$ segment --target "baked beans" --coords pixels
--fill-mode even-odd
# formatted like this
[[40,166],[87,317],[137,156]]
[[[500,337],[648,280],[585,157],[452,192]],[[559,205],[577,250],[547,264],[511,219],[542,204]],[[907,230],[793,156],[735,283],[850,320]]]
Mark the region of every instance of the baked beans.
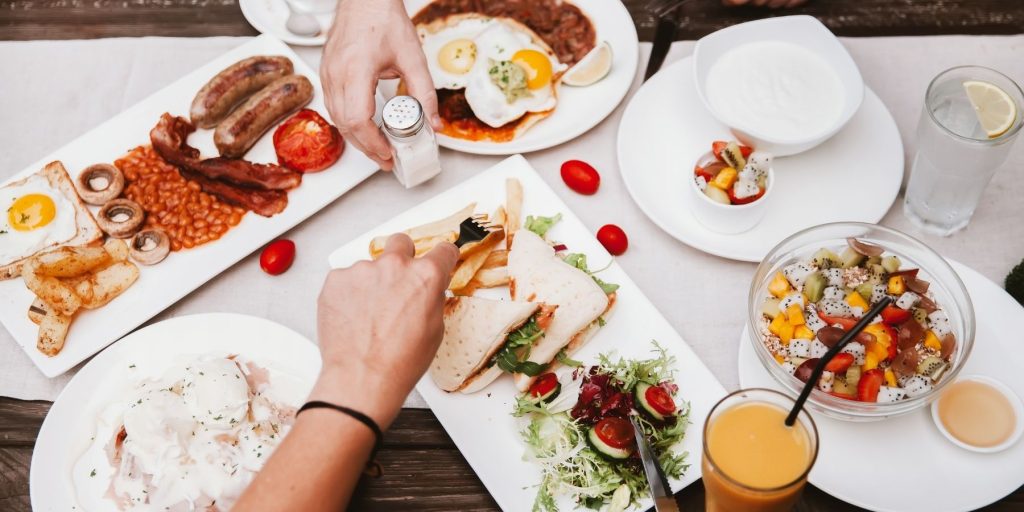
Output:
[[146,214],[145,227],[163,229],[169,237],[172,251],[192,248],[219,239],[232,227],[240,223],[247,210],[220,202],[216,197],[202,191],[199,185],[182,177],[176,167],[166,162],[149,146],[139,146],[113,163],[124,173],[126,185],[123,195],[141,205]]

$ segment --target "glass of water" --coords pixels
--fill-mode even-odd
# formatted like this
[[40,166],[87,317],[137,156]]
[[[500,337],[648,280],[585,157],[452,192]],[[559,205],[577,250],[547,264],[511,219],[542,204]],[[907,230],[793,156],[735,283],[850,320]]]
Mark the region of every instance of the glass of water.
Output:
[[[961,66],[946,70],[933,79],[928,88],[917,132],[918,145],[905,195],[904,214],[926,232],[943,236],[951,235],[967,226],[989,181],[1006,159],[1022,125],[1020,108],[1024,103],[1024,93],[1012,79],[994,70],[977,66]],[[1014,105],[996,101],[997,108],[1012,108],[1015,115],[1002,133],[989,134],[979,120],[988,104],[975,105],[967,91],[969,86],[974,90],[983,90],[980,101],[1009,98]]]

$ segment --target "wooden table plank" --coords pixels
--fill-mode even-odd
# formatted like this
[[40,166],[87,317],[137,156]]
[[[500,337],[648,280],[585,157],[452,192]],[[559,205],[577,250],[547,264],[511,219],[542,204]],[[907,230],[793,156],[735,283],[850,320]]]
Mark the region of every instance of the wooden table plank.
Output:
[[[939,2],[932,0],[811,0],[803,7],[780,12],[752,7],[724,8],[718,0],[693,0],[676,11],[681,25],[677,39],[695,39],[721,28],[768,15],[787,14],[809,14],[817,17],[838,35],[855,36],[945,34],[1011,34],[1024,32],[1024,0],[950,0]],[[244,20],[237,0],[41,0],[0,0],[0,39],[19,40],[154,36],[235,36],[256,35],[256,31]],[[656,20],[644,10],[651,0],[624,0],[636,23],[641,40],[652,40]]]
[[[385,444],[378,458],[385,471],[380,479],[364,479],[350,508],[354,510],[383,511],[497,511],[498,507],[430,410],[404,409],[386,436]],[[51,404],[43,401],[30,402],[0,397],[0,510],[12,512],[30,512],[28,473],[32,450],[39,428]],[[796,511],[805,512],[843,512],[862,510],[838,500],[809,485]],[[703,510],[704,488],[698,481],[676,496],[682,510]],[[983,510],[987,512],[1008,512],[1024,510],[1024,486],[1000,502]]]

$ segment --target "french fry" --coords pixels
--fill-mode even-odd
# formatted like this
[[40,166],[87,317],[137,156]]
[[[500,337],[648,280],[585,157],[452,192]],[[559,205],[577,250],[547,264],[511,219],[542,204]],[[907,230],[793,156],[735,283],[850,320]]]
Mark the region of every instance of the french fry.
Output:
[[477,243],[464,245],[462,249],[464,249],[462,262],[457,266],[450,283],[449,289],[456,290],[464,288],[476,274],[486,260],[488,256],[504,238],[504,232],[499,229],[488,234],[484,239]]
[[26,287],[47,305],[49,309],[66,316],[71,316],[82,307],[82,302],[78,295],[74,293],[73,289],[56,278],[39,274],[38,269],[38,261],[34,258],[30,258],[22,268],[22,277]]
[[43,318],[49,314],[52,314],[47,305],[42,300],[37,297],[28,310],[28,316],[31,321],[37,325],[38,325],[42,322]]
[[[452,230],[451,232],[443,233],[437,236],[418,239],[414,239],[415,255],[420,256],[429,251],[442,242],[449,242],[454,243],[458,237],[458,233]],[[371,259],[378,259],[383,253],[383,245],[378,248],[371,248]]]
[[111,261],[111,255],[102,247],[62,247],[53,251],[35,256],[36,263],[35,265],[36,273],[43,276],[62,278],[76,277],[84,274]]
[[475,283],[475,281],[471,281],[467,286],[459,289],[452,290],[453,295],[458,296],[472,296],[478,288]]
[[105,305],[122,293],[136,281],[139,275],[139,268],[131,262],[118,262],[94,274],[88,281],[91,286],[92,295],[89,301],[82,303],[86,309],[95,309]]
[[506,235],[506,248],[511,250],[512,239],[515,233],[521,226],[521,220],[523,196],[523,192],[521,182],[515,178],[508,178],[506,181],[506,201],[505,208],[506,216],[504,224],[504,228]]
[[59,314],[48,314],[42,318],[39,327],[37,342],[37,349],[44,354],[51,357],[55,356],[62,350],[72,321],[72,317]]
[[491,288],[508,285],[509,283],[509,275],[507,267],[498,267],[496,268],[481,268],[473,278],[469,286],[475,285],[479,288]]
[[127,244],[123,240],[112,238],[110,238],[104,243],[103,248],[110,256],[114,262],[125,261],[129,258],[129,249]]
[[481,268],[481,270],[490,269],[507,266],[509,251],[498,249],[500,250],[495,250],[490,253]]
[[[477,203],[471,203],[448,217],[429,223],[402,231],[415,241],[423,239],[433,239],[454,232],[457,240],[459,229],[459,224],[464,220],[472,215]],[[370,244],[369,250],[371,257],[376,258],[382,253],[387,240],[390,235],[374,237]]]

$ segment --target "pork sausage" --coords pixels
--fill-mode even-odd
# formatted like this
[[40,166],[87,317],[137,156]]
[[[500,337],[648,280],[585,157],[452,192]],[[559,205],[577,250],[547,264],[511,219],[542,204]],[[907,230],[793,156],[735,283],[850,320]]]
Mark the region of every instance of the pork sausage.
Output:
[[313,84],[303,75],[289,75],[276,80],[252,96],[241,106],[234,111],[216,127],[214,134],[214,142],[221,156],[233,158],[241,158],[263,134],[290,114],[309,103],[313,95]]
[[282,56],[254,56],[237,62],[221,71],[202,87],[196,95],[190,109],[191,122],[201,128],[211,128],[227,117],[234,107],[278,78],[293,74],[293,64],[289,58]]

